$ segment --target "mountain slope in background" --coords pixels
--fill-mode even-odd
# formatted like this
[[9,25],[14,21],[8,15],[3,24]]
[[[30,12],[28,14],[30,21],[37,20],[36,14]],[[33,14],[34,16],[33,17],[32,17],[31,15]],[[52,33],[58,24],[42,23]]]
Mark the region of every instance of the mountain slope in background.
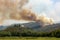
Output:
[[[49,25],[42,27],[39,23],[35,22],[31,22],[29,23],[17,24],[13,24],[9,26],[5,27],[7,26],[3,26],[3,28],[1,25],[0,30],[4,30],[2,29],[7,30],[7,27],[9,29],[10,27],[10,30],[13,26],[13,30],[15,26],[18,30],[18,26],[23,28],[29,28],[34,30],[35,31],[46,32],[50,32],[55,30],[60,29],[60,23],[55,24],[51,25]],[[18,32],[20,30],[19,28]],[[23,27],[23,26],[24,26],[25,27]]]
[[46,32],[51,32],[55,30],[60,29],[60,23],[56,23],[58,24],[48,25],[46,26],[41,28],[40,30],[39,28],[39,31]]

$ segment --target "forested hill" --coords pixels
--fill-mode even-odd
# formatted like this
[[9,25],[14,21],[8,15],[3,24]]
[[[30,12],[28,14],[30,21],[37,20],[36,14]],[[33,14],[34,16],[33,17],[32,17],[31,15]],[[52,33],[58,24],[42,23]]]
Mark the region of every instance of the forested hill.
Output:
[[[27,26],[22,27],[22,25],[23,24],[15,24],[8,26],[3,30],[0,30],[0,36],[4,36],[2,37],[7,36],[24,36],[22,37],[27,36],[31,36],[35,37],[40,36],[49,36],[50,37],[51,36],[57,37],[55,36],[60,37],[60,23],[51,25],[48,25],[44,27],[37,25],[39,24],[34,23],[33,23],[32,22],[27,24],[30,26],[26,27]],[[23,25],[28,25],[26,24],[28,23],[24,24]],[[36,25],[35,27],[34,24]],[[32,27],[30,27],[31,25]],[[53,34],[54,35],[52,35],[52,34]],[[32,25],[33,25],[33,26],[32,26]]]
[[[31,22],[29,23],[17,24],[13,24],[9,26],[0,26],[0,30],[7,30],[7,27],[9,29],[13,28],[14,30],[14,28],[19,29],[20,27],[24,28],[28,28],[32,29],[36,31],[46,32],[50,32],[56,30],[56,29],[60,29],[60,23],[55,24],[51,25],[49,25],[42,27],[39,23],[35,22]],[[20,30],[21,30],[21,29],[20,28]]]

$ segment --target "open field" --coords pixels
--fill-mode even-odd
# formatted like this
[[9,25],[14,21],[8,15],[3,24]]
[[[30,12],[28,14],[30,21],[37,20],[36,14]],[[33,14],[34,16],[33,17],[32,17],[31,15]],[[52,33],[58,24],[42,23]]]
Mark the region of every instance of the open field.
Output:
[[60,40],[60,38],[50,37],[0,37],[0,40]]

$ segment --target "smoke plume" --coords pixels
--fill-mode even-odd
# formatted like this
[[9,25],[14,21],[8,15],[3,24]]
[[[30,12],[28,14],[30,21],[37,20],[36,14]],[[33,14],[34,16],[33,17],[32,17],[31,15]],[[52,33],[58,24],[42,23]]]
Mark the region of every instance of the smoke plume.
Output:
[[0,0],[0,6],[1,4],[0,9],[0,24],[2,24],[3,20],[8,19],[21,20],[21,19],[24,20],[31,21],[40,22],[42,24],[53,24],[53,19],[47,18],[46,16],[40,15],[42,16],[37,16],[35,13],[28,9],[22,9],[22,7],[29,1],[27,0]]
[[[18,14],[22,8],[24,4],[25,5],[28,1],[29,0],[0,0],[0,24],[4,21],[2,20],[9,19],[20,19],[20,15]],[[18,15],[19,15],[19,16],[18,17]]]

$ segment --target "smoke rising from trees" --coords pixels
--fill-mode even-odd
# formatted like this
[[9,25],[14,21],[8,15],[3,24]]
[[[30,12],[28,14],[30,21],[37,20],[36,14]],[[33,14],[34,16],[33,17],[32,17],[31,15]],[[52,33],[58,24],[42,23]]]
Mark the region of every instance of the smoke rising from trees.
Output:
[[[31,11],[32,10],[26,9],[22,9],[23,6],[28,3],[28,0],[0,0],[0,6],[1,4],[0,9],[0,23],[2,24],[3,21],[7,19],[8,19],[21,20],[21,19],[24,20],[31,21],[42,22],[44,25],[45,23],[52,24],[53,22],[53,20],[51,19],[46,18],[48,17],[43,16],[38,17],[36,14]],[[38,18],[37,20],[37,16]]]

